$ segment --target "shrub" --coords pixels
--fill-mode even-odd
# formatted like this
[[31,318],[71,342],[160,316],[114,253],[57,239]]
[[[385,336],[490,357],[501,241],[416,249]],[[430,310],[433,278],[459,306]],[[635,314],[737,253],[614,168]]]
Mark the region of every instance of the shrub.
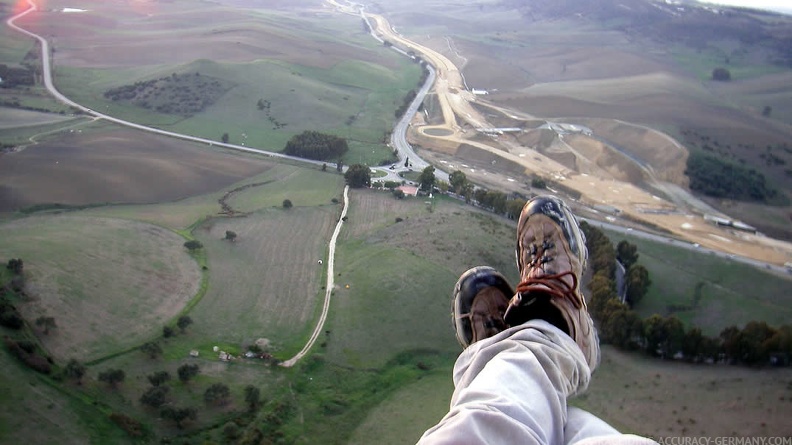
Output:
[[134,419],[130,417],[120,413],[115,412],[110,414],[109,418],[122,429],[131,437],[143,437],[143,431],[142,424]]

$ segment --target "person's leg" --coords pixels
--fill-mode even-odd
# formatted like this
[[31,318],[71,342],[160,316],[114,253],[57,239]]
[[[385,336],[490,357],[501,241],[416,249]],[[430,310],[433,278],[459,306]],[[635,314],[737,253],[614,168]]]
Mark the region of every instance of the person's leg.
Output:
[[590,378],[590,369],[584,356],[574,340],[559,329],[544,320],[532,320],[522,325],[508,329],[492,337],[479,341],[464,351],[457,360],[454,371],[455,391],[452,398],[450,411],[436,426],[426,432],[418,443],[424,444],[450,444],[469,443],[492,444],[529,444],[564,443],[567,418],[566,397],[586,389]]
[[617,430],[602,420],[587,411],[574,407],[569,407],[567,413],[567,423],[564,432],[565,438],[564,443],[569,444],[574,444],[586,438],[616,435],[620,434]]
[[568,423],[567,397],[586,389],[592,372],[599,362],[599,342],[579,286],[587,258],[585,238],[569,208],[556,197],[539,197],[525,204],[518,222],[516,255],[521,281],[515,294],[502,275],[488,267],[474,268],[463,274],[454,289],[454,320],[458,339],[465,350],[457,360],[454,371],[455,390],[449,412],[438,425],[426,431],[419,444],[451,443],[542,443],[563,444],[570,439],[587,441],[598,435],[616,432],[602,422],[595,422],[573,409],[573,424]]

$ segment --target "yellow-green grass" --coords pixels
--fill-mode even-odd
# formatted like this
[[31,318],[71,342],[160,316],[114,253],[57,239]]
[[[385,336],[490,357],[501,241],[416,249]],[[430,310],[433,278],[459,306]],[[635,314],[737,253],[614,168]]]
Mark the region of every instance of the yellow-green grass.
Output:
[[195,223],[218,214],[222,210],[217,201],[222,197],[223,192],[216,192],[210,194],[189,198],[175,202],[158,204],[140,205],[125,205],[105,206],[83,210],[78,213],[80,215],[116,218],[146,222],[167,227],[176,230],[185,230]]
[[[424,349],[450,354],[458,350],[450,320],[451,291],[455,282],[464,271],[473,266],[488,265],[500,270],[515,283],[517,273],[512,261],[513,229],[506,221],[471,209],[452,200],[437,202],[431,211],[421,199],[396,200],[389,192],[366,191],[352,192],[348,223],[350,238],[344,237],[338,247],[336,285],[328,327],[331,332],[325,339],[328,359],[338,363],[365,368],[381,367],[396,354],[409,350]],[[397,216],[404,221],[396,222]]]
[[[340,189],[344,178],[329,167],[327,173],[318,172],[318,167],[305,168],[279,162],[264,172],[228,186],[218,191],[173,202],[141,205],[119,205],[96,207],[80,211],[81,215],[103,216],[148,222],[168,227],[174,230],[184,230],[206,219],[218,216],[222,210],[219,201],[228,193],[251,184],[264,184],[231,193],[226,201],[236,211],[248,212],[270,207],[281,207],[284,199],[291,199],[294,206],[312,206],[330,203],[333,198],[341,199]],[[285,190],[278,185],[278,181],[286,181],[293,189]],[[306,180],[313,189],[300,182]]]
[[756,369],[723,365],[695,365],[672,361],[665,361],[604,347],[602,366],[594,373],[588,394],[572,402],[596,414],[623,432],[631,432],[656,438],[675,436],[741,437],[760,436],[789,436],[792,432],[788,417],[792,401],[792,370],[784,368]]
[[[289,209],[276,208],[255,213],[242,218],[216,219],[206,221],[194,230],[195,237],[202,242],[207,253],[210,278],[206,294],[201,301],[190,313],[194,321],[193,333],[201,341],[195,346],[210,347],[218,343],[242,348],[260,338],[270,339],[281,354],[286,355],[301,348],[303,337],[312,331],[316,312],[324,293],[320,286],[323,267],[317,261],[325,257],[328,242],[338,216],[338,206],[329,203],[323,207],[296,207]],[[223,239],[228,229],[238,235],[234,243]]]
[[284,200],[289,199],[295,207],[311,207],[329,204],[334,197],[340,200],[339,192],[343,187],[344,181],[343,176],[337,173],[334,168],[328,168],[328,172],[320,172],[313,168],[304,168],[293,166],[281,166],[271,170],[271,174],[259,175],[259,182],[263,184],[233,193],[226,201],[235,211],[249,212],[270,207],[281,207]]
[[[145,405],[139,402],[141,396],[151,385],[147,377],[157,372],[167,371],[171,379],[165,384],[169,389],[166,399],[173,406],[191,406],[198,410],[198,419],[191,423],[188,432],[224,423],[226,419],[245,410],[244,387],[250,384],[260,389],[264,401],[283,384],[284,376],[280,369],[261,360],[239,358],[229,362],[220,361],[217,354],[210,350],[196,358],[189,357],[191,340],[197,340],[189,328],[186,332],[172,339],[159,341],[165,351],[164,357],[152,359],[141,352],[134,352],[111,359],[100,364],[88,367],[87,376],[80,390],[85,398],[99,400],[111,409],[122,412],[140,421],[159,437],[182,434],[171,422],[158,421],[158,410]],[[207,388],[214,383],[225,383],[231,391],[229,403],[221,407],[214,407],[204,402],[203,395]],[[123,369],[127,377],[116,389],[110,390],[107,384],[96,380],[97,374],[108,369]],[[183,364],[199,365],[199,374],[187,383],[182,383],[178,377],[178,368]]]
[[458,277],[441,266],[405,250],[384,245],[371,245],[364,242],[347,242],[337,249],[336,263],[338,270],[335,278],[337,286],[333,296],[333,309],[326,327],[331,333],[326,337],[326,350],[329,359],[336,363],[363,368],[380,368],[396,354],[403,351],[426,349],[446,353],[457,349],[450,323],[450,291]]
[[[789,436],[792,432],[786,419],[792,400],[792,372],[788,369],[755,369],[722,365],[692,365],[679,362],[658,360],[604,346],[602,364],[594,374],[587,394],[570,399],[570,404],[590,411],[623,432],[643,435],[657,438],[675,436],[740,436]],[[437,372],[402,388],[369,412],[369,416],[355,431],[349,443],[370,443],[375,440],[390,444],[413,444],[426,429],[434,425],[447,411],[453,389],[450,368]],[[713,409],[700,409],[708,405]]]
[[[372,63],[349,60],[327,69],[312,69],[272,60],[232,64],[201,60],[184,66],[152,67],[145,74],[142,69],[128,70],[103,70],[65,67],[59,70],[59,83],[67,95],[97,110],[144,124],[217,140],[225,133],[229,133],[229,142],[280,152],[291,136],[305,130],[330,132],[355,140],[379,142],[392,125],[392,116],[408,91],[416,86],[420,71],[417,65],[404,61],[396,71]],[[203,112],[191,117],[168,115],[105,99],[102,95],[109,88],[168,75],[172,72],[188,73],[195,72],[233,82],[237,85]],[[270,110],[258,110],[257,103],[260,98],[271,102]],[[269,117],[288,126],[276,130]],[[379,154],[377,161],[386,156]]]
[[18,443],[21,437],[33,444],[56,443],[81,445],[87,443],[129,443],[128,437],[107,419],[106,415],[99,409],[75,396],[76,386],[67,385],[66,390],[58,389],[52,381],[31,372],[25,368],[3,348],[0,353],[0,399],[4,401],[3,408],[0,412],[0,443]]
[[[703,252],[652,242],[637,238],[610,233],[609,236],[614,243],[624,239],[638,246],[639,262],[647,268],[652,282],[648,293],[635,308],[644,317],[657,313],[663,315],[674,314],[689,326],[698,326],[706,335],[717,336],[723,328],[734,325],[740,327],[752,320],[765,321],[772,326],[788,325],[792,312],[792,306],[788,290],[792,281],[792,276],[782,275]],[[700,298],[696,304],[696,287],[700,287]]]
[[[47,122],[43,116],[39,117],[40,121],[38,124],[33,120],[30,124],[0,129],[0,142],[6,144],[30,145],[39,138],[45,138],[53,134],[62,134],[71,130],[76,130],[88,121],[82,118],[67,117],[56,114],[51,114],[51,119]],[[15,120],[11,115],[17,112],[26,112],[24,110],[5,108],[0,108],[0,110],[8,110],[8,116],[10,121]],[[46,116],[48,115],[44,113],[40,113]]]
[[[35,48],[33,39],[7,26],[3,22],[3,25],[0,29],[0,62],[12,66],[19,66],[27,53]],[[8,0],[2,0],[2,4],[5,10],[12,11],[15,9],[14,5],[19,2]]]
[[348,443],[361,445],[375,443],[384,445],[413,444],[418,440],[425,431],[437,423],[448,411],[449,403],[453,389],[450,368],[445,368],[401,388],[386,400],[369,411],[368,417],[355,429]]
[[41,126],[49,124],[58,124],[73,119],[71,116],[66,116],[58,114],[49,113],[4,107],[0,107],[0,128],[3,132],[3,137],[5,137],[6,131],[12,128],[18,127]]
[[743,80],[769,74],[782,72],[787,70],[780,66],[765,63],[755,60],[756,56],[746,52],[742,55],[736,55],[730,51],[728,55],[729,62],[726,63],[727,54],[724,50],[711,47],[706,50],[698,51],[688,47],[676,46],[671,49],[671,55],[677,64],[690,72],[701,80],[711,80],[713,69],[720,67],[728,69],[732,80]]
[[196,293],[200,282],[199,268],[183,246],[183,238],[163,228],[147,224],[106,218],[59,216],[39,216],[17,219],[0,225],[0,254],[5,258],[22,258],[25,263],[26,289],[28,298],[19,308],[26,320],[34,320],[40,316],[53,316],[58,327],[40,339],[58,361],[72,358],[88,361],[132,347],[161,332],[161,326],[175,316]]

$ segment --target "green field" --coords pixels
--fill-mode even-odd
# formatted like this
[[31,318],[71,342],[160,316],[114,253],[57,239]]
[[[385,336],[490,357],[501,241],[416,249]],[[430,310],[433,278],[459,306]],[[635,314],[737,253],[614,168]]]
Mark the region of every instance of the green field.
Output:
[[77,358],[81,360],[91,360],[135,346],[158,334],[162,325],[169,321],[197,293],[199,281],[198,267],[182,246],[184,240],[178,235],[160,227],[128,221],[97,218],[61,216],[46,216],[20,219],[0,225],[0,251],[5,258],[24,258],[29,292],[33,297],[20,308],[26,319],[33,320],[40,316],[54,316],[58,325],[57,334],[44,336],[40,339],[58,360]]
[[[48,207],[32,215],[11,211],[0,218],[0,261],[23,257],[26,295],[11,297],[29,324],[19,331],[0,327],[0,335],[36,341],[52,357],[55,371],[47,377],[27,369],[4,349],[0,354],[0,443],[133,443],[210,444],[219,443],[413,443],[445,414],[452,392],[451,371],[459,349],[450,323],[451,290],[459,275],[472,266],[489,265],[501,271],[515,285],[518,279],[514,261],[514,223],[446,197],[397,199],[389,192],[351,189],[348,217],[339,236],[329,317],[312,351],[292,369],[276,365],[302,348],[317,323],[326,289],[328,242],[340,214],[344,178],[333,169],[219,150],[133,132],[108,123],[85,126],[85,139],[50,133],[37,148],[72,149],[70,160],[82,167],[61,181],[39,169],[45,204],[56,202],[56,192],[74,190],[89,169],[107,179],[104,189],[135,190],[154,184],[156,193],[186,184],[182,195],[131,200],[88,201],[86,209]],[[280,151],[291,136],[307,129],[336,134],[350,140],[344,163],[378,164],[392,156],[382,137],[393,128],[394,112],[422,74],[419,66],[376,43],[363,31],[359,17],[345,16],[305,1],[298,12],[277,8],[286,1],[244,10],[219,3],[178,0],[163,2],[105,2],[80,15],[41,14],[44,28],[56,36],[56,84],[67,96],[94,109],[137,122],[218,140],[226,132],[231,143]],[[510,13],[491,12],[491,22],[463,33],[451,21],[470,17],[470,4],[448,5],[453,20],[433,23],[431,10],[408,30],[460,52],[470,82],[494,79],[493,87],[520,87],[528,78],[553,86],[546,89],[608,104],[634,101],[654,110],[644,96],[679,96],[710,107],[728,99],[708,95],[707,78],[727,47],[700,55],[684,49],[672,50],[677,65],[667,71],[632,53],[621,36],[566,20],[524,28]],[[792,393],[791,370],[695,365],[652,359],[607,348],[588,394],[573,401],[625,431],[655,436],[791,436],[788,416]],[[715,336],[726,326],[760,319],[777,326],[790,320],[789,279],[702,253],[628,238],[635,244],[654,284],[637,309],[642,316],[671,313]],[[203,111],[191,116],[164,115],[102,97],[108,89],[166,76],[195,73],[220,78],[235,86]],[[23,116],[25,123],[3,126],[0,142],[17,142],[82,121],[3,108],[7,123]],[[148,375],[168,371],[166,407],[195,407],[198,416],[180,429],[140,398],[149,387]],[[3,27],[0,31],[0,63],[19,64],[33,43]],[[0,91],[0,100],[19,99],[20,105],[68,112],[39,89]],[[736,81],[776,72],[746,57],[733,57],[729,66]],[[107,418],[111,412],[122,413],[141,423],[146,436],[133,440]],[[230,396],[225,404],[206,403],[203,392],[217,382],[229,386]],[[81,385],[59,373],[71,357],[87,366]],[[100,371],[123,369],[127,378],[114,388],[97,379]],[[243,391],[248,384],[261,390],[261,403],[249,411]],[[185,384],[176,375],[183,364],[199,365],[200,374]],[[53,315],[58,326],[46,335],[34,322],[38,316]],[[241,357],[257,341],[272,358]],[[151,358],[136,347],[155,341],[163,350]],[[175,327],[177,317],[187,315],[193,321],[184,331]],[[182,244],[192,238],[203,246],[192,254]],[[222,363],[215,347],[235,357]],[[3,153],[0,163],[22,158]],[[10,272],[2,270],[0,284],[10,280]],[[234,241],[224,239],[228,230],[238,234]],[[46,154],[38,162],[53,168]],[[679,76],[679,67],[697,77]],[[586,52],[603,59],[593,64]],[[99,149],[78,151],[92,143]],[[625,237],[609,234],[614,243]]]
[[[672,313],[688,325],[700,327],[706,335],[716,336],[726,327],[734,325],[741,326],[752,320],[765,321],[772,326],[787,325],[792,314],[789,294],[790,278],[701,252],[688,250],[613,233],[607,234],[615,244],[623,238],[638,246],[639,262],[648,269],[652,283],[647,294],[635,308],[643,318],[655,314],[668,315]],[[700,295],[696,301],[697,289]]]

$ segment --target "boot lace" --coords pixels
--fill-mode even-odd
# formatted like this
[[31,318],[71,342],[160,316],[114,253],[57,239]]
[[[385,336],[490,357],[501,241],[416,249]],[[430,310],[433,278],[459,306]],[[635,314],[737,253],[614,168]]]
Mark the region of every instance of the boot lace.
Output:
[[[520,283],[516,289],[516,293],[509,303],[507,309],[504,314],[504,320],[511,310],[517,307],[530,305],[536,300],[536,296],[527,302],[523,302],[523,294],[530,295],[532,291],[536,292],[538,286],[543,295],[548,295],[555,298],[560,298],[569,300],[576,309],[582,309],[584,304],[582,299],[576,292],[578,281],[577,277],[571,270],[557,274],[547,275],[540,277],[530,277]],[[571,286],[561,278],[571,274],[572,280]]]

